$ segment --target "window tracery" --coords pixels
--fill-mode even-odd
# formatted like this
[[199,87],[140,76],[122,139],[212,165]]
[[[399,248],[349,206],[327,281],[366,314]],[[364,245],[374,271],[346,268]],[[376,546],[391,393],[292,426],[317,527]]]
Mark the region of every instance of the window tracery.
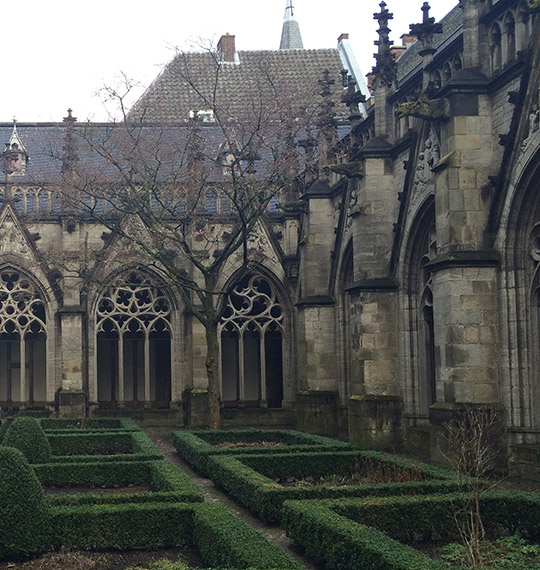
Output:
[[245,277],[234,287],[227,300],[227,304],[219,329],[222,345],[222,380],[224,401],[243,402],[248,401],[279,408],[283,397],[283,376],[282,345],[284,318],[284,313],[276,292],[267,280],[261,276],[252,274]]

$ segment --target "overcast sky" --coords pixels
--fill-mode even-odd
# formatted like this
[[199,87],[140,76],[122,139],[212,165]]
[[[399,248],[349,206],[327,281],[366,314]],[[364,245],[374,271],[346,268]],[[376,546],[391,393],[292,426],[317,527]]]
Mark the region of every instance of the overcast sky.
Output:
[[[117,84],[122,72],[146,87],[174,55],[176,49],[188,49],[190,45],[210,41],[216,42],[223,33],[235,34],[237,50],[278,49],[286,0],[91,0],[26,0],[10,5],[11,20],[4,9],[2,21],[3,74],[0,91],[0,122],[10,121],[15,117],[19,122],[38,121],[61,121],[70,106],[79,120],[108,120],[98,92],[103,85]],[[370,71],[373,64],[377,25],[372,18],[373,13],[380,10],[378,0],[294,0],[295,16],[299,23],[305,49],[336,47],[338,35],[348,33],[357,59],[364,74]],[[421,21],[423,0],[387,0],[389,10],[394,13],[394,20],[390,22],[393,40],[398,44],[400,36],[409,31],[409,24]],[[431,15],[440,19],[457,4],[457,0],[431,0]]]

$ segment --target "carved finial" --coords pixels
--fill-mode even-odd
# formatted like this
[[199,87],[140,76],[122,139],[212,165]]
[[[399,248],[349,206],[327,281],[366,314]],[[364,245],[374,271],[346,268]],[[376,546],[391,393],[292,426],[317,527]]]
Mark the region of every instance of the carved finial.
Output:
[[389,38],[390,30],[388,26],[389,19],[393,19],[393,14],[388,11],[384,0],[380,4],[381,12],[373,15],[374,19],[379,22],[379,28],[377,32],[379,36],[378,40],[374,42],[378,47],[378,52],[375,56],[376,61],[376,66],[372,69],[378,81],[390,88],[394,83],[396,78],[396,63],[391,52],[391,47],[394,43]]
[[423,45],[424,49],[432,49],[433,35],[442,33],[443,27],[441,23],[435,23],[435,18],[429,16],[429,12],[431,8],[428,2],[424,2],[422,7],[423,15],[423,23],[411,24],[410,27],[411,34],[416,35]]
[[74,164],[78,159],[73,130],[73,126],[77,119],[78,118],[72,116],[72,108],[67,109],[68,116],[63,118],[63,122],[66,123],[64,153],[62,159],[61,173],[65,176],[73,174]]
[[77,118],[72,116],[72,109],[70,108],[67,109],[68,116],[63,118],[63,122],[68,123],[73,123],[77,121]]

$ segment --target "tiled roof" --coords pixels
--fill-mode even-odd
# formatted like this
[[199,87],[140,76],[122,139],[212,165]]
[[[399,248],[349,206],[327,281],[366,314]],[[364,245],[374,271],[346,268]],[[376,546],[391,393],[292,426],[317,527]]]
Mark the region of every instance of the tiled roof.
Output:
[[[216,108],[224,112],[224,116],[235,116],[252,107],[256,109],[261,102],[265,105],[280,105],[285,99],[294,100],[301,106],[302,101],[314,102],[321,90],[319,83],[326,69],[335,83],[332,88],[336,112],[341,119],[349,115],[341,100],[342,90],[340,73],[343,66],[337,49],[320,49],[314,50],[292,49],[265,51],[240,51],[235,54],[235,62],[216,64],[216,54],[211,52],[185,53],[179,54],[166,66],[131,110],[131,118],[154,122],[186,121],[191,112]],[[216,99],[211,101],[215,89]]]
[[[439,21],[443,24],[443,33],[434,35],[433,43],[433,47],[438,49],[444,46],[463,26],[463,10],[457,6]],[[417,41],[405,51],[398,61],[398,81],[403,80],[409,73],[422,64],[422,57],[418,54],[422,49],[422,43]]]

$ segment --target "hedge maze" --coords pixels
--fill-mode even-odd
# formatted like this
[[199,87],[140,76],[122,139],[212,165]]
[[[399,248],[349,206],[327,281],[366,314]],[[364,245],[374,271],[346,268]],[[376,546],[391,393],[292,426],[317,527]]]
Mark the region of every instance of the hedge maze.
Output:
[[72,550],[149,549],[187,545],[196,549],[208,567],[301,570],[301,566],[222,506],[204,502],[202,493],[183,471],[165,460],[149,438],[128,420],[37,420],[33,418],[19,418],[12,423],[4,420],[0,426],[0,560],[12,561],[35,556],[47,551],[63,549]]
[[[460,535],[456,520],[468,513],[477,499],[487,539],[516,535],[537,544],[540,540],[540,496],[535,494],[486,491],[483,482],[477,485],[451,471],[377,451],[356,451],[346,444],[292,431],[238,430],[240,431],[200,432],[179,431],[173,433],[173,443],[185,460],[267,523],[282,525],[290,538],[300,546],[309,558],[331,570],[439,570],[453,568],[446,562],[432,559],[422,552],[426,544],[460,541]],[[504,569],[540,570],[540,564],[523,564],[517,561],[505,564]],[[467,493],[467,488],[479,491],[474,496]],[[268,444],[277,441],[280,445]]]

